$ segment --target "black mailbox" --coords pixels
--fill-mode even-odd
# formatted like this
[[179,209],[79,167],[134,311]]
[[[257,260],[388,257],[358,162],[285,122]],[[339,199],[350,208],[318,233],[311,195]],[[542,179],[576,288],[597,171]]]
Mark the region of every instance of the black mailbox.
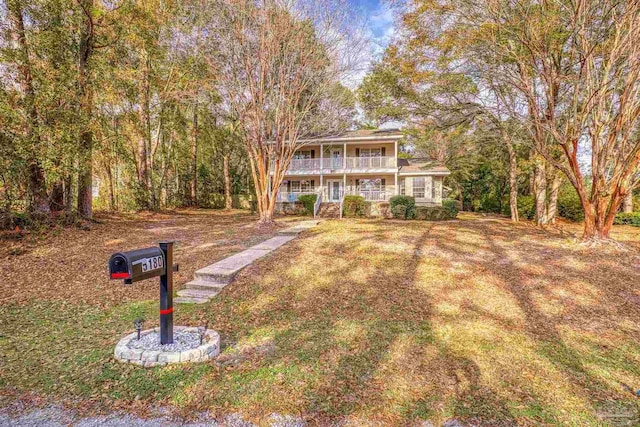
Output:
[[127,284],[163,275],[166,273],[166,265],[164,253],[160,247],[150,247],[148,248],[140,249],[127,252],[117,253],[112,255],[109,262],[110,279],[124,279]]

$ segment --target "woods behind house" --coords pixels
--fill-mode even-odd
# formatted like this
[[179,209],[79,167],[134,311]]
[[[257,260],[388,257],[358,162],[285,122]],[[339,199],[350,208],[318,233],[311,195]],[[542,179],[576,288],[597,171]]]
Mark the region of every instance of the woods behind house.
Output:
[[[278,0],[190,0],[184,1],[0,0],[1,27],[0,76],[0,194],[3,216],[10,221],[16,214],[47,218],[56,212],[73,212],[90,219],[93,207],[112,210],[153,209],[181,206],[232,207],[232,195],[252,195],[263,223],[272,223],[276,197],[290,161],[307,138],[338,133],[350,128],[402,122],[406,136],[405,155],[442,161],[452,173],[445,182],[449,197],[457,198],[465,209],[508,214],[514,221],[531,217],[541,226],[554,223],[558,214],[584,221],[584,238],[607,239],[619,210],[633,211],[633,195],[640,183],[640,3],[633,1],[443,1],[408,0],[395,3],[397,36],[377,59],[366,36],[365,17],[348,1]],[[370,70],[355,93],[351,90],[368,66]]]

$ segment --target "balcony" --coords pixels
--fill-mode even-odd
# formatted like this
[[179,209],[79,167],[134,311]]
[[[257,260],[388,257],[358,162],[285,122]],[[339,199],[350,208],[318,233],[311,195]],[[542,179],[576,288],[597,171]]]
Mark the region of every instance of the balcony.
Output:
[[397,165],[396,157],[386,156],[378,156],[376,157],[345,157],[301,159],[292,159],[288,171],[288,172],[297,173],[320,171],[326,172],[340,170],[355,170],[366,171],[372,169],[395,169]]

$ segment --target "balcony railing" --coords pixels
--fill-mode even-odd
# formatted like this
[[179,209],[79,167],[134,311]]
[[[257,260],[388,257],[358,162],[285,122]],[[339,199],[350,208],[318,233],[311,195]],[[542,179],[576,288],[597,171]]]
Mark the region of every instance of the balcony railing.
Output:
[[316,171],[321,169],[326,170],[335,170],[348,169],[384,169],[396,167],[396,157],[385,156],[383,157],[347,157],[346,162],[344,157],[325,158],[321,159],[317,158],[309,159],[292,159],[288,171]]
[[295,171],[314,170],[319,170],[321,166],[321,159],[317,158],[311,159],[292,159],[290,163],[289,170]]
[[396,161],[394,157],[385,156],[383,157],[346,157],[346,169],[364,169],[387,168],[391,168],[396,167]]

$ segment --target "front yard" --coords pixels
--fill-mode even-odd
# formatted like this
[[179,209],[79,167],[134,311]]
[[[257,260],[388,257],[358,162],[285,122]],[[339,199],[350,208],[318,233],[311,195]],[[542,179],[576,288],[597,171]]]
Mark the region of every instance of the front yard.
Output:
[[[176,307],[175,324],[198,325],[206,321],[223,336],[223,352],[216,363],[145,370],[113,361],[112,352],[117,340],[132,329],[132,320],[143,312],[149,324],[157,324],[157,283],[153,281],[128,287],[106,280],[106,261],[110,252],[139,245],[136,229],[146,236],[145,245],[172,235],[180,241],[177,261],[182,265],[178,285],[190,279],[193,270],[267,237],[271,232],[252,228],[249,216],[203,216],[206,226],[193,218],[175,223],[171,217],[130,225],[122,236],[107,226],[88,232],[70,231],[22,253],[14,248],[2,261],[0,320],[0,383],[6,402],[29,391],[86,408],[124,408],[142,413],[155,401],[188,416],[206,410],[219,417],[234,412],[260,424],[273,412],[304,418],[310,425],[328,425],[335,421],[351,421],[353,425],[417,425],[425,419],[437,425],[450,417],[472,425],[495,426],[572,425],[576,426],[633,425],[640,423],[640,399],[633,393],[640,388],[640,262],[640,229],[617,227],[614,233],[631,247],[631,251],[595,250],[580,246],[566,233],[539,230],[527,224],[514,226],[504,219],[462,214],[459,220],[446,222],[371,220],[327,221],[242,272],[235,281],[208,305]],[[198,238],[193,228],[222,231]]]

